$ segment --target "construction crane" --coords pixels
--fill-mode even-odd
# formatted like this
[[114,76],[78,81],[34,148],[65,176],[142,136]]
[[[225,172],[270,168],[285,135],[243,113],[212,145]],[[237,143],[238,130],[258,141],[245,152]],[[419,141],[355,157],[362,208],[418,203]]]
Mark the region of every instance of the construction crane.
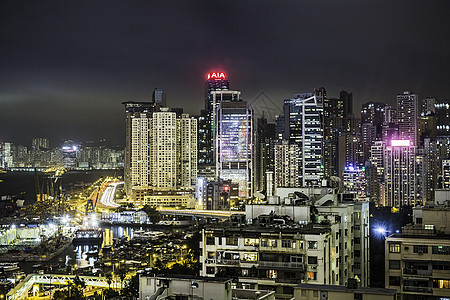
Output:
[[95,202],[91,199],[88,200],[86,206],[85,215],[88,216],[90,214],[95,213],[95,210],[98,199],[100,192],[100,190],[101,184],[98,188],[95,199]]
[[[95,211],[101,189],[101,183],[100,183],[97,188],[97,192],[95,196],[95,201],[93,201],[93,197],[87,200],[85,211],[85,215],[83,225],[83,227],[87,227],[92,229],[96,229],[98,225],[98,222],[97,217]],[[101,177],[100,181],[102,181],[103,177]]]

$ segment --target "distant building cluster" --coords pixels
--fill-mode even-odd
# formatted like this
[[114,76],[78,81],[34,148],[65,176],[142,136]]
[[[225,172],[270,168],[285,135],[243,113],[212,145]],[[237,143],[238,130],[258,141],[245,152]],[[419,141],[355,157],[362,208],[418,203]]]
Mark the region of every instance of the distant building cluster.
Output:
[[276,188],[289,187],[331,188],[341,192],[352,193],[361,201],[369,200],[379,205],[397,207],[419,205],[434,200],[435,189],[448,188],[450,182],[448,168],[450,156],[450,100],[438,100],[434,98],[421,98],[416,94],[407,91],[397,95],[395,107],[377,102],[368,102],[361,106],[361,118],[356,118],[353,109],[353,94],[342,90],[337,97],[329,97],[324,87],[316,89],[309,93],[299,93],[283,101],[282,113],[271,122],[263,116],[256,118],[253,107],[241,97],[241,91],[230,89],[230,82],[224,72],[209,73],[205,85],[205,107],[196,118],[183,114],[182,109],[171,109],[166,106],[166,97],[163,90],[156,88],[152,102],[124,102],[126,114],[125,186],[130,199],[136,203],[175,207],[180,206],[213,209],[238,209],[252,199],[262,200],[275,194]]
[[66,141],[61,147],[50,147],[50,141],[46,138],[33,138],[31,148],[21,145],[16,145],[10,142],[4,142],[0,143],[0,167],[7,169],[29,169],[34,168],[43,169],[53,167],[63,167],[67,169],[108,169],[123,168],[124,154],[123,150],[105,146],[100,143],[89,142],[85,144],[78,144],[72,141]]

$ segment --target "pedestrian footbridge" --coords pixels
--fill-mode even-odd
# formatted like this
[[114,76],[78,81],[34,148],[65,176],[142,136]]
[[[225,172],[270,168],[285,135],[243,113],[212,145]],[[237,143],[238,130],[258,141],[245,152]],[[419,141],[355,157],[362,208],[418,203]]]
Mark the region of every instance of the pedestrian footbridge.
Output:
[[[76,275],[47,274],[46,274],[29,274],[26,278],[17,285],[14,289],[10,290],[6,296],[6,300],[17,300],[26,299],[28,295],[29,290],[33,288],[33,286],[41,284],[52,285],[66,285],[74,280]],[[113,287],[117,288],[121,286],[120,280],[111,280],[109,284],[107,277],[83,276],[77,276],[85,283],[86,287],[97,287],[104,288]]]

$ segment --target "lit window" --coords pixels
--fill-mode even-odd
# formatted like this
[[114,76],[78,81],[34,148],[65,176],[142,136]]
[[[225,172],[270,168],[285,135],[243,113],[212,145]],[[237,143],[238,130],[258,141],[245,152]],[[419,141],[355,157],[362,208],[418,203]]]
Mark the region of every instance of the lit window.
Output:
[[317,272],[308,272],[308,280],[316,280],[317,278]]
[[392,253],[399,253],[401,252],[400,248],[401,250],[401,244],[399,243],[390,243],[389,246],[389,252]]

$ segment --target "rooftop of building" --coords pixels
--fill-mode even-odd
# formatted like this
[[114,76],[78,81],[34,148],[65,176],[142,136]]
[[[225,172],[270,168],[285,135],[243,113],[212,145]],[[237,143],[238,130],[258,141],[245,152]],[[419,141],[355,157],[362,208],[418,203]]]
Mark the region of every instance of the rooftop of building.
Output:
[[211,277],[195,276],[191,275],[173,274],[150,274],[148,275],[141,275],[140,277],[161,279],[172,280],[186,280],[193,281],[214,282],[219,282],[223,283],[233,280],[229,278],[217,277]]
[[319,224],[315,223],[303,224],[295,223],[287,216],[279,216],[270,214],[272,215],[262,215],[257,218],[253,219],[251,224],[245,223],[245,216],[241,215],[232,215],[227,221],[211,225],[206,225],[205,230],[220,231],[228,233],[237,233],[241,234],[250,233],[254,235],[256,233],[278,233],[281,231],[287,234],[291,233],[294,234],[321,234],[331,232],[330,224],[326,222]]
[[260,290],[240,289],[232,289],[232,293],[233,299],[263,299],[269,296],[270,295],[275,294],[275,291],[264,290]]
[[445,233],[439,232],[434,228],[427,228],[420,224],[412,225],[414,224],[409,224],[401,228],[402,229],[401,233],[395,233],[391,234],[388,238],[400,238],[423,239],[429,239],[446,240],[450,240],[450,235]]
[[325,291],[348,292],[359,293],[370,294],[391,295],[395,295],[398,291],[393,289],[377,288],[363,287],[359,287],[355,289],[351,289],[346,286],[338,285],[331,285],[315,284],[311,284],[301,283],[296,286],[296,288],[316,290]]

